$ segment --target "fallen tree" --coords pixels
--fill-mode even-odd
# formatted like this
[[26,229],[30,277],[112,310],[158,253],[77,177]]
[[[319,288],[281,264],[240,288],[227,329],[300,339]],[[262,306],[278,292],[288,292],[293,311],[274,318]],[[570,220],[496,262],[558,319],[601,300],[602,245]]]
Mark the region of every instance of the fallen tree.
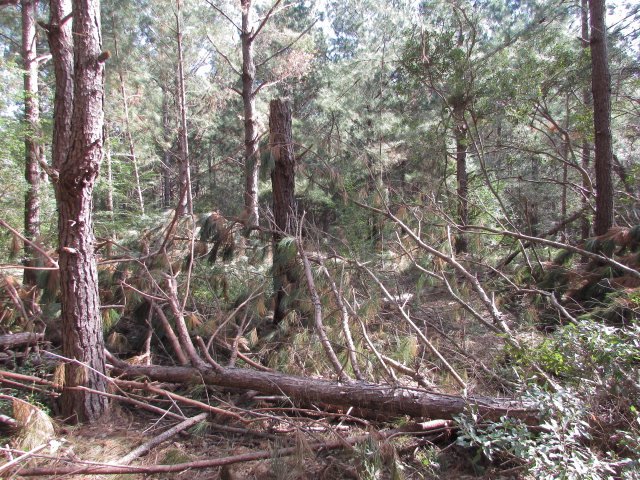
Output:
[[26,346],[35,345],[44,338],[44,335],[40,333],[26,332],[19,333],[3,335],[0,335],[0,350],[11,349]]
[[266,394],[287,396],[293,403],[305,403],[351,407],[380,412],[385,415],[392,414],[400,416],[405,415],[415,418],[450,419],[456,415],[474,410],[485,419],[496,420],[505,415],[525,420],[529,424],[537,424],[537,411],[534,406],[512,399],[445,394],[399,385],[385,385],[356,382],[345,383],[288,375],[276,372],[268,372],[232,367],[221,367],[206,369],[199,369],[186,367],[146,366],[133,366],[117,360],[111,373],[119,378],[140,380],[142,376],[151,381],[186,384],[201,383],[208,385],[253,390]]

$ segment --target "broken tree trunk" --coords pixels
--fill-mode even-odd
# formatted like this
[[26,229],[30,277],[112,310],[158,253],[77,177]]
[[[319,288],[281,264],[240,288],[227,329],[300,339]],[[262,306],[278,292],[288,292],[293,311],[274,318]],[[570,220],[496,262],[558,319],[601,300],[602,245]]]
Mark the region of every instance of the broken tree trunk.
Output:
[[154,381],[173,383],[202,383],[219,386],[255,390],[265,394],[285,395],[295,402],[299,402],[360,408],[416,418],[450,419],[454,416],[469,411],[473,406],[484,419],[498,419],[504,415],[523,419],[530,424],[537,424],[537,411],[534,407],[515,400],[472,396],[466,396],[427,392],[419,389],[400,386],[371,384],[363,382],[343,383],[295,376],[274,372],[267,372],[238,368],[224,367],[218,372],[212,369],[202,370],[186,367],[142,366],[134,366],[118,361],[111,374],[124,379],[139,379],[144,376]]

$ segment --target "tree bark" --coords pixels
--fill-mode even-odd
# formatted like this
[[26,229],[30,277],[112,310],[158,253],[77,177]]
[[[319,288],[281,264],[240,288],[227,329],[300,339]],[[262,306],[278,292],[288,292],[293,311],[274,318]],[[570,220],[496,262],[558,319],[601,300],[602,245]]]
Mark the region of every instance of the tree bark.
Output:
[[479,415],[487,419],[499,419],[503,414],[524,419],[533,424],[536,423],[536,409],[530,405],[525,405],[514,400],[493,398],[430,393],[413,388],[405,388],[395,385],[379,385],[362,382],[344,383],[288,375],[275,372],[261,372],[241,368],[223,367],[219,372],[182,367],[134,366],[119,361],[112,373],[124,379],[138,379],[143,375],[154,381],[173,383],[203,382],[208,385],[215,385],[259,391],[264,394],[285,395],[295,402],[330,405],[361,408],[399,416],[406,415],[415,418],[426,417],[434,419],[450,419],[455,415],[469,411],[471,406],[477,407]]
[[[58,208],[59,256],[63,343],[62,348],[63,356],[72,360],[65,365],[65,387],[61,399],[62,414],[72,422],[96,421],[107,407],[106,397],[72,387],[83,386],[102,392],[106,390],[104,344],[99,306],[98,281],[93,224],[93,208],[92,195],[103,153],[103,95],[104,77],[99,0],[73,0],[73,10],[68,0],[52,0],[51,7],[50,39],[56,74],[56,95],[54,101],[54,121],[53,164],[58,173],[58,179],[54,184]],[[72,38],[67,17],[73,11]],[[73,51],[73,65],[70,59]]]
[[[592,194],[588,179],[583,174],[582,179],[582,185],[581,208],[583,212],[581,223],[581,236],[583,240],[590,237],[591,225],[590,218],[587,214],[587,208],[589,203],[589,199]],[[581,0],[581,37],[585,43],[589,41],[589,11],[588,0]],[[582,141],[582,166],[585,172],[589,172],[589,167],[591,151],[591,147],[585,136]],[[584,106],[587,107],[591,105],[591,95],[587,86],[585,85],[582,91],[582,95]]]
[[606,7],[605,0],[589,0],[591,34],[590,45],[592,64],[592,89],[594,113],[595,153],[596,199],[595,225],[594,230],[595,235],[603,235],[613,226],[614,214],[614,206],[612,172],[613,158],[611,124],[611,84],[607,53]]
[[11,349],[24,346],[35,345],[44,338],[44,334],[39,333],[27,332],[20,332],[20,333],[4,335],[0,335],[0,350]]
[[108,213],[110,219],[113,219],[114,213],[114,196],[113,185],[112,162],[111,151],[108,130],[105,126],[104,133],[104,139],[103,143],[105,146],[106,173],[107,192],[106,205],[106,209]]
[[[37,41],[36,18],[37,0],[21,0],[22,18],[22,51],[24,74],[24,103],[26,127],[25,142],[25,179],[27,183],[27,190],[25,194],[25,205],[24,216],[25,238],[34,241],[40,234],[40,200],[39,196],[40,184],[40,169],[39,165],[40,147],[38,139],[39,121],[39,101],[37,53],[36,48]],[[36,285],[36,271],[27,269],[24,272],[23,282],[27,285]],[[34,252],[29,244],[25,242],[24,246],[27,262]]]
[[163,117],[163,133],[166,144],[163,153],[163,163],[162,167],[163,177],[163,185],[162,189],[163,193],[163,207],[168,209],[171,205],[172,195],[172,177],[171,166],[173,154],[171,150],[171,120],[169,114],[169,105],[168,92],[164,90],[163,107],[162,111]]
[[190,163],[188,139],[187,126],[187,114],[185,80],[182,49],[181,1],[177,0],[176,26],[177,30],[178,76],[178,93],[179,115],[179,155],[178,157],[180,169],[179,173],[180,183],[180,191],[178,207],[178,215],[184,214],[189,215],[193,215],[193,200],[191,186]]
[[286,314],[286,301],[287,293],[297,281],[294,274],[295,264],[294,258],[285,262],[281,261],[282,256],[277,254],[280,248],[280,242],[283,236],[295,236],[296,232],[295,218],[296,214],[295,189],[295,155],[292,137],[291,110],[289,103],[278,99],[270,102],[270,146],[274,162],[274,167],[271,173],[273,204],[273,210],[275,221],[275,227],[273,235],[273,245],[274,291],[276,292],[274,312],[274,323],[279,323]]
[[[454,105],[453,113],[455,122],[454,133],[456,145],[456,167],[457,189],[457,210],[458,220],[462,226],[468,224],[468,176],[466,160],[467,152],[467,128],[464,119],[465,102],[458,105]],[[457,254],[463,253],[467,252],[469,240],[467,235],[461,233],[455,236],[455,249]]]
[[253,48],[255,38],[252,26],[252,6],[253,0],[241,0],[242,19],[241,30],[242,56],[243,60],[242,69],[242,96],[244,112],[245,147],[245,190],[244,194],[245,208],[245,227],[256,227],[259,221],[258,198],[258,177],[260,162],[258,154],[258,143],[255,100],[256,94],[254,90],[256,71]]
[[[135,189],[141,214],[144,215],[145,213],[144,203],[140,181],[140,177],[135,147],[131,131],[129,112],[128,99],[126,91],[125,79],[121,64],[119,65],[118,72],[120,84],[120,90],[122,98],[124,118],[125,128],[124,134],[128,144],[130,158],[132,162],[135,184]],[[114,32],[113,41],[114,39],[114,48],[116,60],[120,62],[118,43],[116,29],[117,31],[115,19],[114,17],[112,20]]]

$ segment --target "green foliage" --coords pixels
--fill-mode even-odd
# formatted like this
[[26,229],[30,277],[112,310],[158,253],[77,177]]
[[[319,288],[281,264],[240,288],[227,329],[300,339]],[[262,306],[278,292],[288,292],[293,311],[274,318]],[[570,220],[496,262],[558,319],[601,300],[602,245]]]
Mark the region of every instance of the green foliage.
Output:
[[[540,433],[535,433],[522,421],[503,416],[499,422],[483,422],[475,412],[458,416],[456,420],[461,430],[456,443],[463,446],[476,448],[477,454],[473,461],[478,462],[483,458],[501,463],[505,461],[525,466],[527,471],[537,479],[554,480],[560,479],[573,480],[609,480],[619,471],[620,467],[615,452],[609,451],[603,458],[595,448],[590,448],[588,442],[592,437],[589,422],[589,411],[588,406],[576,391],[564,390],[554,394],[532,388],[525,400],[540,408]],[[625,468],[627,474],[633,474],[633,470]]]
[[[564,365],[563,369],[568,380],[580,381],[595,376],[600,382],[611,387],[623,380],[621,373],[635,370],[637,362],[640,358],[640,327],[635,323],[624,328],[611,326],[590,320],[583,320],[576,324],[571,324],[558,329],[544,344],[541,350],[548,353],[549,358],[562,356]],[[544,358],[539,358],[545,366]]]

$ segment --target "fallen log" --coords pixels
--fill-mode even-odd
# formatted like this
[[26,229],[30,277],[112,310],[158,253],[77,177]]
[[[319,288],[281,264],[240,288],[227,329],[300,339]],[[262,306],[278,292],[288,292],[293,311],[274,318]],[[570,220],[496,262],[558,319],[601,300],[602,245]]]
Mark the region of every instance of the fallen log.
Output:
[[222,367],[220,371],[212,369],[199,369],[187,367],[177,367],[130,365],[117,360],[111,374],[120,378],[140,380],[141,376],[153,381],[188,384],[201,383],[218,386],[254,390],[264,394],[285,395],[295,403],[308,403],[360,408],[400,416],[406,415],[415,418],[450,419],[456,415],[474,410],[483,418],[489,420],[496,420],[505,415],[521,419],[532,425],[537,424],[537,411],[535,407],[513,399],[458,395],[430,392],[420,389],[396,385],[383,385],[360,382],[345,383],[288,375],[276,372],[267,372],[231,367]]
[[44,338],[44,335],[40,333],[26,332],[19,333],[3,335],[0,335],[0,350],[11,349],[24,346],[35,345]]

